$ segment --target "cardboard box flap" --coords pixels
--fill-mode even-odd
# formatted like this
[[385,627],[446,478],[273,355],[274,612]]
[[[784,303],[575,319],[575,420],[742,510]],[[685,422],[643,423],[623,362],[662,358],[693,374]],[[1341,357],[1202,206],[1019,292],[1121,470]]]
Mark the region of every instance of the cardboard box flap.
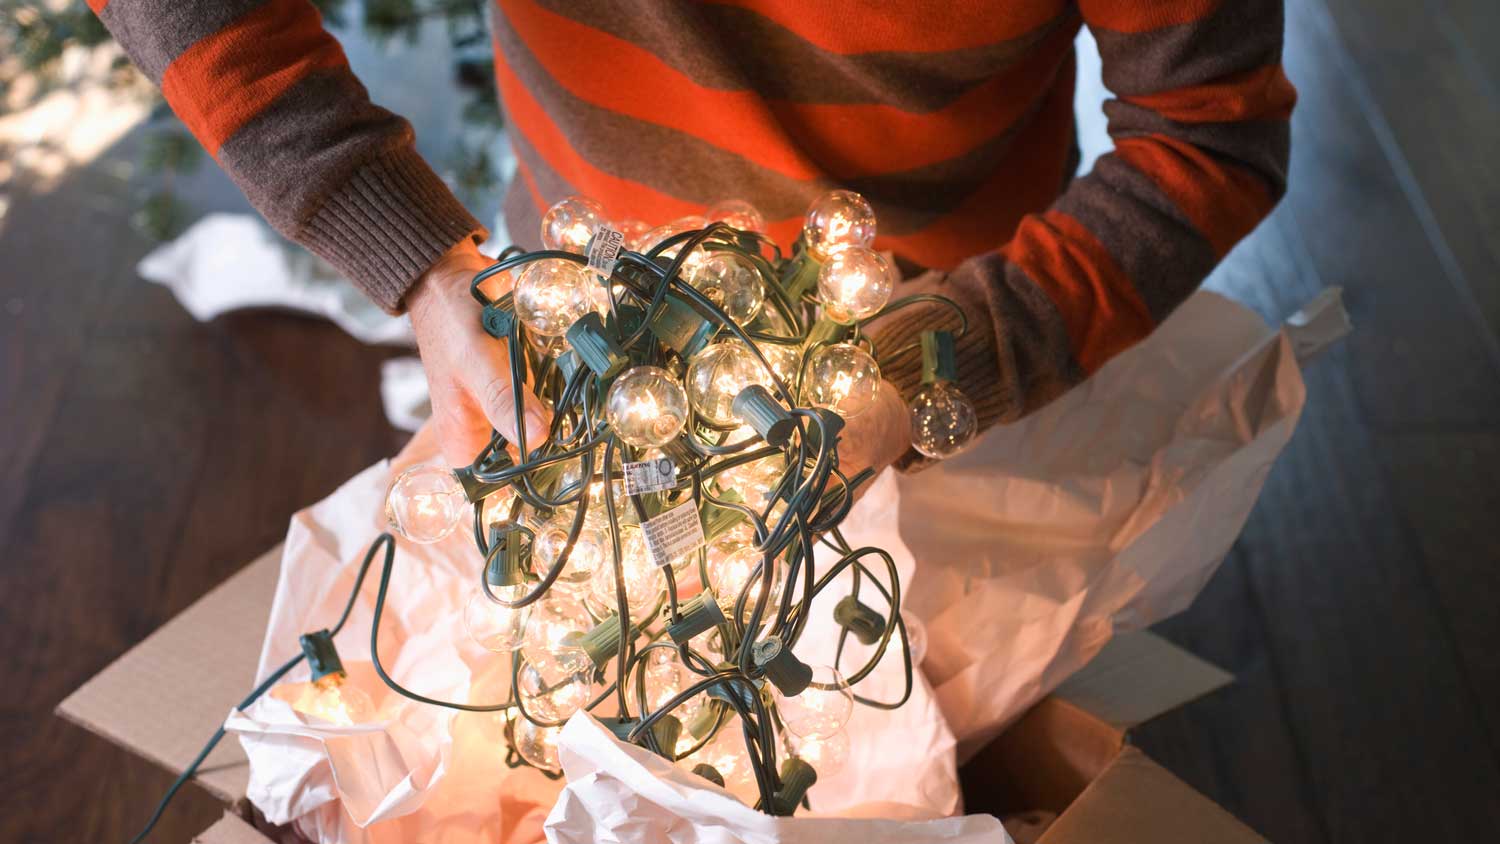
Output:
[[[183,772],[234,706],[254,685],[254,673],[279,572],[281,551],[279,544],[188,608],[77,690],[57,707],[58,714],[177,773]],[[232,805],[244,797],[248,776],[246,760],[238,740],[223,740],[199,771],[197,781],[215,796]]]
[[1094,659],[1056,688],[1053,695],[1069,702],[1111,725],[1126,730],[1228,684],[1233,679],[1231,674],[1193,655],[1148,630],[1115,634]]
[[230,812],[226,812],[224,817],[193,839],[193,844],[275,844],[272,840],[265,836],[248,823]]
[[1201,795],[1134,748],[1127,746],[1093,783],[1067,808],[1038,840],[1038,844],[1139,844],[1143,842],[1213,842],[1217,844],[1265,844],[1262,838],[1211,801]]

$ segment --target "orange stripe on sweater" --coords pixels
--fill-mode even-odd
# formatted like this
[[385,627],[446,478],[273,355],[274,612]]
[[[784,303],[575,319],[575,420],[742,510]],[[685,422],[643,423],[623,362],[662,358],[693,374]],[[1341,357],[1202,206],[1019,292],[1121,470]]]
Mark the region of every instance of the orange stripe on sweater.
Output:
[[1002,250],[1007,260],[1019,268],[1046,293],[1061,314],[1077,362],[1086,373],[1093,373],[1108,360],[1150,333],[1154,325],[1148,310],[1131,281],[1095,236],[1073,217],[1057,211],[1025,217],[1014,239]]
[[1204,19],[1220,6],[1222,0],[1080,0],[1078,8],[1089,25],[1124,33],[1141,33]]
[[1218,257],[1222,257],[1271,210],[1274,202],[1265,181],[1247,169],[1228,163],[1182,140],[1158,134],[1118,139],[1115,144],[1116,154],[1151,179],[1206,238]]
[[969,151],[1002,133],[1033,105],[1029,96],[1046,87],[1072,47],[1072,27],[1060,26],[1009,71],[975,87],[943,109],[922,115],[886,105],[817,105],[765,100],[753,92],[707,88],[634,44],[549,11],[530,0],[497,0],[508,21],[548,73],[574,96],[606,109],[683,132],[790,178],[809,179],[823,175],[845,179],[896,172],[944,161]]
[[269,0],[265,4],[188,48],[166,68],[160,88],[177,114],[208,151],[214,156],[236,131],[303,78],[317,70],[347,65],[340,44],[322,29],[320,13],[306,0]]
[[1171,120],[1182,123],[1204,123],[1258,120],[1288,120],[1297,100],[1296,90],[1287,78],[1281,65],[1270,65],[1217,79],[1209,84],[1180,88],[1153,94],[1121,97],[1127,102],[1156,111]]
[[[886,51],[905,52],[938,52],[986,46],[1024,35],[1060,14],[1065,4],[1051,0],[997,3],[992,0],[905,0],[899,3],[871,3],[865,0],[713,0],[719,4],[743,8],[767,18],[825,50],[843,54]],[[920,33],[920,40],[913,40],[913,33]]]
[[93,13],[97,15],[107,6],[110,0],[87,0],[87,4]]
[[[495,65],[497,85],[512,124],[525,138],[550,167],[581,192],[603,203],[611,216],[618,219],[633,217],[648,220],[664,220],[703,212],[703,208],[657,191],[639,182],[608,173],[596,167],[577,153],[497,51]],[[544,212],[546,207],[543,201],[537,205]]]

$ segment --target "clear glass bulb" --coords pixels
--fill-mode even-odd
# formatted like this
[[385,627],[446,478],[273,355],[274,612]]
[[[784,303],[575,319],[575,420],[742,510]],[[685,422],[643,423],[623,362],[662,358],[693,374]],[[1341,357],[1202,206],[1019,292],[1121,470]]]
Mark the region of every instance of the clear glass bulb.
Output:
[[[502,487],[484,498],[481,513],[482,520],[487,532],[492,526],[508,524],[512,521],[511,517],[516,499],[516,494],[513,487]],[[522,518],[524,507],[515,511],[518,519]]]
[[[644,687],[648,710],[653,712],[664,708],[672,699],[701,678],[683,665],[675,649],[657,648],[648,653],[644,670]],[[700,692],[687,699],[670,712],[683,726],[675,750],[679,755],[690,749],[699,741],[686,728],[703,710],[707,703],[707,693]],[[637,700],[634,688],[634,673],[632,673],[629,699],[633,708]]]
[[679,761],[679,765],[689,769],[700,763],[711,765],[724,779],[724,788],[742,799],[750,796],[754,787],[754,775],[744,743],[743,733],[737,716],[726,719],[711,739],[696,753]]
[[790,389],[795,389],[802,360],[801,346],[766,342],[759,342],[757,347],[770,365],[772,372]]
[[898,277],[895,267],[885,256],[866,247],[850,245],[832,254],[821,267],[818,279],[819,294],[826,316],[838,322],[849,323],[874,315],[888,302]]
[[593,664],[581,649],[564,649],[549,655],[549,659],[540,665],[529,662],[522,665],[518,673],[518,693],[525,711],[530,717],[540,721],[563,721],[582,708],[590,701],[594,693]]
[[[707,225],[707,219],[697,216],[686,216],[652,229],[641,236],[642,247],[639,251],[645,252],[649,251],[665,240],[684,232],[702,229]],[[660,256],[670,259],[675,257],[680,247],[675,246],[663,252]]]
[[602,205],[595,200],[576,195],[567,197],[553,205],[543,216],[541,226],[541,237],[544,248],[585,254],[588,242],[597,228],[607,221]]
[[720,427],[730,427],[745,424],[733,410],[733,402],[742,390],[751,385],[769,383],[769,373],[748,348],[738,341],[726,341],[709,345],[691,359],[686,378],[688,397],[695,411],[709,424]]
[[906,633],[906,641],[911,663],[914,668],[919,667],[925,658],[927,650],[927,637],[924,623],[914,616],[908,616],[903,612],[902,617]]
[[[573,548],[559,577],[562,582],[578,583],[589,580],[612,552],[612,544],[605,529],[598,521],[585,518]],[[532,545],[535,571],[542,576],[554,566],[564,550],[574,519],[574,512],[558,512],[536,530]]]
[[[490,600],[482,588],[476,586],[465,607],[463,622],[468,635],[479,645],[489,651],[497,653],[506,653],[513,650],[522,643],[532,606],[517,608],[508,607]],[[511,601],[519,600],[529,592],[525,584],[511,586],[492,586],[491,590],[499,597]]]
[[580,265],[563,259],[541,259],[527,264],[520,274],[513,292],[513,306],[516,317],[529,329],[537,334],[550,337],[563,335],[576,320],[595,307],[593,291],[597,286]]
[[361,689],[349,682],[343,673],[327,674],[315,681],[295,684],[286,692],[278,693],[278,697],[289,702],[293,709],[303,715],[328,723],[341,726],[351,726],[374,720],[376,710],[370,697]]
[[652,366],[638,366],[619,376],[609,388],[606,403],[606,418],[614,433],[627,444],[638,447],[659,447],[672,440],[681,432],[687,417],[688,401],[684,389],[667,370]]
[[[744,546],[718,559],[710,558],[708,568],[709,586],[721,608],[731,612],[742,592],[746,595],[742,619],[750,618],[763,587],[763,582],[761,570],[764,554],[752,546]],[[780,598],[782,573],[781,567],[772,560],[772,581],[763,616],[763,620],[773,617],[776,603]]]
[[785,472],[786,465],[784,455],[773,454],[748,463],[737,465],[723,471],[715,476],[717,485],[721,491],[733,491],[739,494],[747,506],[758,511],[763,511],[770,499],[770,494]]
[[747,201],[739,199],[727,199],[714,204],[706,211],[705,216],[709,221],[722,222],[734,228],[742,231],[763,232],[765,227],[765,218],[755,206]]
[[450,469],[426,464],[409,467],[398,475],[388,491],[385,512],[387,523],[392,530],[407,540],[420,544],[431,544],[442,540],[452,533],[470,507],[462,487]]
[[633,251],[642,251],[644,247],[643,237],[652,230],[651,226],[643,221],[631,218],[617,221],[613,224],[614,228],[623,234],[623,248]]
[[577,665],[580,657],[587,661],[587,656],[576,644],[577,638],[592,628],[593,622],[583,604],[576,596],[562,589],[553,588],[531,606],[532,610],[521,645],[521,654],[528,663],[537,667],[545,676],[556,677],[568,673],[570,667]]
[[881,374],[877,362],[860,347],[845,342],[821,347],[812,352],[808,359],[803,387],[804,399],[813,406],[830,409],[846,419],[853,418],[873,404],[880,390]]
[[557,744],[562,727],[545,727],[535,724],[523,717],[515,718],[513,731],[515,750],[525,761],[534,766],[552,772],[561,771]]
[[819,260],[823,260],[842,247],[850,245],[869,247],[876,236],[876,220],[874,211],[866,200],[858,193],[846,190],[833,190],[819,197],[811,204],[805,218],[803,233],[807,246]]
[[835,668],[825,665],[813,665],[811,684],[798,695],[786,696],[774,691],[778,709],[787,731],[804,738],[826,738],[840,731],[848,721],[853,709],[853,694],[842,674]]
[[[623,525],[620,530],[621,562],[629,612],[633,620],[654,607],[665,588],[665,579],[660,568],[651,560],[642,529]],[[599,570],[590,581],[586,602],[596,616],[604,617],[616,612],[618,603],[615,585],[614,567],[611,557],[606,557]]]
[[850,740],[847,730],[840,729],[830,735],[821,737],[801,737],[789,732],[783,733],[788,754],[808,762],[816,770],[819,780],[825,780],[842,771],[847,764],[850,752]]
[[742,324],[748,323],[758,315],[764,303],[765,291],[759,272],[749,259],[735,252],[715,251],[707,253],[691,268],[691,274],[686,276],[689,283],[736,322]]
[[961,451],[973,441],[978,429],[977,412],[971,400],[951,381],[939,380],[923,386],[913,398],[910,407],[913,447],[927,457],[940,459],[949,457]]

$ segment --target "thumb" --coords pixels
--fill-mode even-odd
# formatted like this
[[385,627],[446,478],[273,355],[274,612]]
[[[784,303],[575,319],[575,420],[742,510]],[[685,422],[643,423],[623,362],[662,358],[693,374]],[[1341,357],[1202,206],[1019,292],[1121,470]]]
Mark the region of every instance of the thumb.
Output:
[[520,443],[516,422],[516,398],[518,389],[521,400],[521,416],[525,428],[527,449],[534,449],[545,441],[550,422],[550,415],[536,397],[522,385],[514,384],[511,377],[509,362],[500,355],[499,366],[486,366],[476,373],[478,383],[474,385],[473,396],[481,412],[490,425],[510,442]]

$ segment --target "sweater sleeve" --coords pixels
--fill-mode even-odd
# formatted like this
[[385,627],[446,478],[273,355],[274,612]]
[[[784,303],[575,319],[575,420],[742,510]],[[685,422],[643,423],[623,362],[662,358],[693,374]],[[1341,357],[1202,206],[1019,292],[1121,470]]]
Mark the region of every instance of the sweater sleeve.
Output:
[[[1267,214],[1285,190],[1289,140],[1288,121],[1296,96],[1281,67],[1282,0],[1193,0],[1174,4],[1139,0],[1079,0],[1080,10],[1100,47],[1105,85],[1117,97],[1104,105],[1114,150],[1099,159],[1091,173],[1074,181],[1047,211],[1024,217],[1010,241],[997,251],[970,259],[948,274],[930,273],[902,285],[897,294],[932,292],[953,298],[967,314],[968,330],[957,342],[959,386],[976,402],[982,427],[1014,420],[1042,406],[1099,369],[1111,357],[1145,337],[1199,285],[1218,261]],[[881,351],[907,349],[886,362],[886,376],[909,396],[919,385],[919,356],[909,340],[916,331],[956,325],[950,311],[927,306],[895,312],[872,326],[871,334]]]
[[325,259],[381,306],[396,311],[409,288],[439,257],[465,238],[483,239],[485,232],[414,149],[414,131],[407,121],[371,103],[365,88],[352,73],[339,43],[323,28],[320,14],[308,0],[89,0],[90,6],[134,61],[161,89],[172,109],[275,229]]

